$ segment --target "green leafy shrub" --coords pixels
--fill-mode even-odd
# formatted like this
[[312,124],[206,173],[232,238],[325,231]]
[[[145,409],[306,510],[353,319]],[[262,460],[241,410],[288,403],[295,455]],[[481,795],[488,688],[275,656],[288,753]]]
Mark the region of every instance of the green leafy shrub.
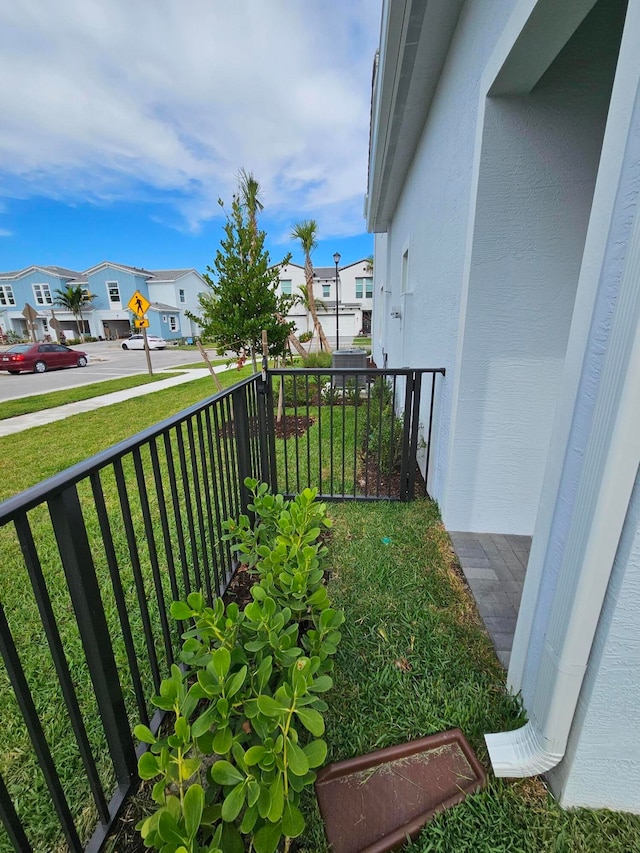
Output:
[[298,336],[298,340],[302,343],[305,343],[309,341],[313,336],[313,332],[309,330],[304,332],[303,332]]
[[314,352],[308,354],[306,362],[304,366],[307,368],[313,369],[332,368],[332,354],[322,351],[320,352]]
[[174,665],[152,703],[173,715],[172,732],[159,739],[145,726],[137,726],[134,734],[151,748],[139,758],[139,773],[142,779],[154,780],[153,797],[159,809],[137,824],[146,846],[167,853],[243,853],[247,835],[255,853],[275,853],[283,839],[296,838],[306,825],[298,804],[302,790],[315,782],[315,771],[326,760],[323,713],[327,707],[321,695],[333,686],[329,673],[340,636],[343,614],[331,608],[322,579],[328,551],[318,540],[322,529],[330,526],[325,505],[316,501],[317,490],[307,489],[291,501],[270,493],[265,485],[249,479],[244,482],[253,494],[254,525],[246,516],[224,522],[224,537],[259,577],[252,590],[253,601],[241,611],[234,602],[226,606],[219,598],[208,608],[201,593],[191,593],[185,602],[173,602],[172,617],[193,624],[185,633],[181,658],[185,671]]
[[403,430],[403,420],[395,416],[393,402],[393,393],[390,385],[380,376],[371,387],[370,396],[370,405],[367,418],[362,420],[359,427],[360,435],[359,437],[361,448],[365,456],[376,461],[380,470],[387,474],[395,473],[400,469],[402,458]]

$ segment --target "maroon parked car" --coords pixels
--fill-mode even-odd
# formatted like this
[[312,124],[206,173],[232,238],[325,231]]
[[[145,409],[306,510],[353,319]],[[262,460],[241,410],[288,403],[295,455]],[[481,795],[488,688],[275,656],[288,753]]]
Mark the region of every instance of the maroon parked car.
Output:
[[40,344],[20,344],[12,346],[4,352],[0,352],[0,370],[6,370],[12,374],[17,374],[22,371],[28,371],[43,374],[46,370],[70,367],[85,367],[88,361],[87,354],[81,351],[71,349],[63,345],[54,343],[42,343]]

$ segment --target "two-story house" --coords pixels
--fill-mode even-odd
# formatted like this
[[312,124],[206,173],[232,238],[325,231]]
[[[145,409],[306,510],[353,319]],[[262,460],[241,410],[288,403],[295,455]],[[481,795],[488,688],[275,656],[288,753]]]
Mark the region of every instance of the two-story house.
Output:
[[[198,326],[186,316],[186,311],[198,311],[197,295],[204,289],[205,282],[195,269],[148,270],[110,262],[103,262],[82,272],[55,266],[32,266],[19,271],[0,273],[0,334],[29,337],[31,331],[23,312],[28,304],[38,313],[32,329],[37,339],[56,338],[61,334],[68,338],[78,337],[79,322],[71,312],[58,305],[58,290],[80,286],[94,297],[83,310],[80,325],[82,334],[108,340],[128,337],[134,318],[127,304],[137,290],[151,302],[147,315],[150,333],[172,340],[198,334]],[[53,319],[58,321],[57,333],[50,323]]]
[[[356,262],[338,268],[337,284],[338,288],[338,327],[341,345],[350,345],[353,338],[360,334],[368,335],[371,330],[371,321],[373,302],[373,272],[369,259],[362,259]],[[336,267],[314,267],[314,295],[317,305],[318,315],[326,335],[332,342],[336,341]],[[300,289],[306,285],[304,267],[291,262],[282,268],[280,275],[280,293],[301,297],[288,314],[287,319],[295,321],[297,334],[312,330],[311,318]]]

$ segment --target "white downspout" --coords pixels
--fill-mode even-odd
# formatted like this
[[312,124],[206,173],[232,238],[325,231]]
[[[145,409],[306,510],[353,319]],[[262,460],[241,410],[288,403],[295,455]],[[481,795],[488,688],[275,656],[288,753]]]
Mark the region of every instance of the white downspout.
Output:
[[496,776],[521,777],[539,774],[554,767],[563,757],[633,487],[640,463],[640,212],[636,209],[625,268],[621,280],[594,408],[589,439],[585,450],[575,502],[560,564],[557,583],[527,725],[515,731],[484,735]]

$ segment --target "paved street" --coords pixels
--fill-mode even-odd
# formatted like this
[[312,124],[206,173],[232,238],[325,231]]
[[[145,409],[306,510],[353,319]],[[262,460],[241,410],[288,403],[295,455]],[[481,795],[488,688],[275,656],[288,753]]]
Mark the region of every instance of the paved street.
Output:
[[[48,372],[41,374],[23,373],[17,376],[11,375],[4,371],[0,371],[0,402],[68,388],[76,387],[96,382],[147,372],[147,365],[144,351],[124,351],[121,347],[121,341],[89,343],[72,347],[77,350],[82,350],[88,353],[89,363],[86,368],[73,368]],[[200,362],[201,358],[197,350],[187,351],[169,347],[165,350],[151,352],[152,366],[154,373]]]

